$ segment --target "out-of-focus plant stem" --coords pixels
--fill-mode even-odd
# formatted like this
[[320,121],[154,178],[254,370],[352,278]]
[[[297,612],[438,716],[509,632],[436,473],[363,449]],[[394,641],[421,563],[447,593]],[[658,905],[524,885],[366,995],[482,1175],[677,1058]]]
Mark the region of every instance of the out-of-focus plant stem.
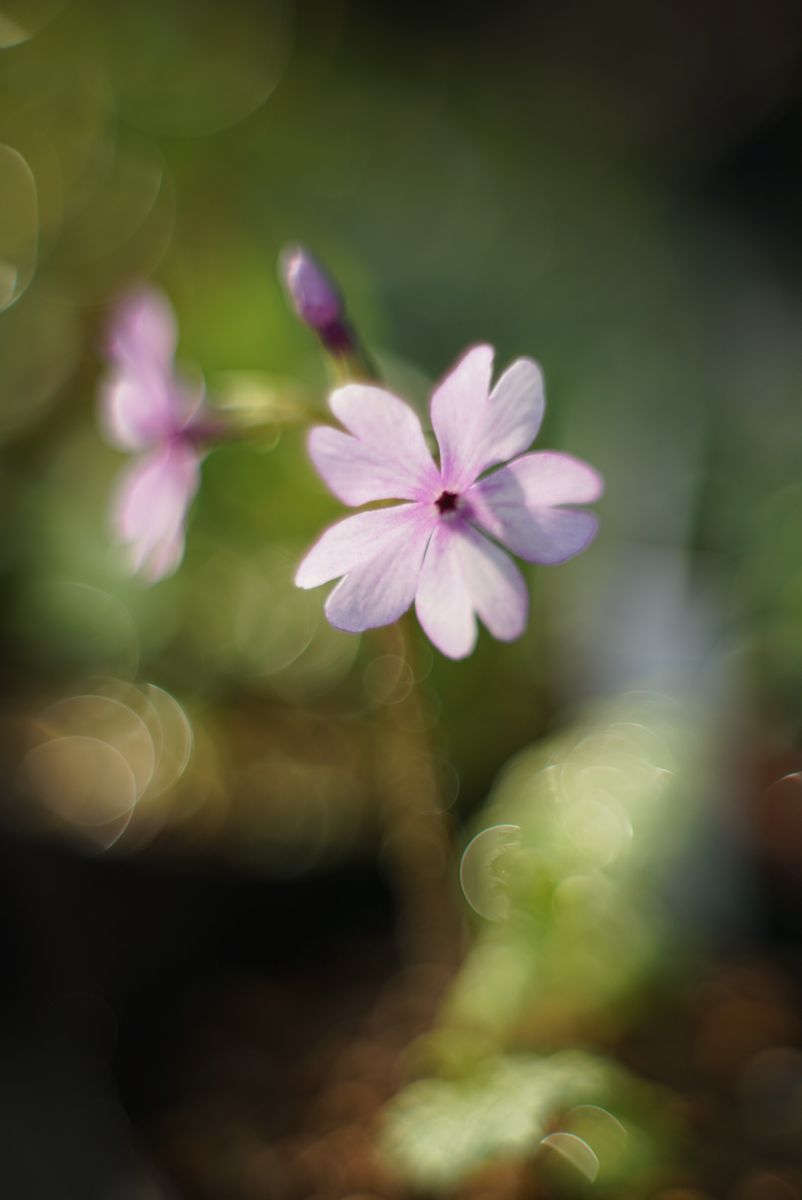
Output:
[[416,658],[416,632],[408,615],[393,626],[375,631],[374,637],[382,652],[403,659],[411,672],[413,683],[407,695],[397,703],[384,704],[378,709],[375,766],[388,859],[400,902],[400,942],[409,961],[456,967],[461,939],[461,921],[456,867],[444,809],[441,772],[431,737],[433,722],[430,703],[419,682],[420,670]]

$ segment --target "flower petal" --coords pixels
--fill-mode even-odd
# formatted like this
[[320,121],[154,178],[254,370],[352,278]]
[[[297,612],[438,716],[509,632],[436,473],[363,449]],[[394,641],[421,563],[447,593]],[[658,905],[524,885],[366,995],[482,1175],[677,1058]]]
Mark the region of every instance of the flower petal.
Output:
[[185,531],[182,523],[171,536],[165,536],[153,546],[144,562],[137,569],[147,582],[153,584],[174,573],[182,562],[185,550]]
[[424,631],[435,646],[445,655],[454,659],[466,658],[476,645],[477,629],[474,614],[460,559],[458,528],[457,522],[440,521],[430,539],[419,580],[415,600],[417,616]]
[[107,353],[114,366],[100,387],[100,423],[108,441],[122,450],[140,451],[156,444],[200,418],[203,396],[202,379],[185,381],[176,374],[173,363],[177,334],[175,315],[165,297],[154,289],[143,288],[125,297],[115,311],[109,328]]
[[598,529],[598,520],[594,514],[578,510],[554,507],[558,504],[586,503],[597,499],[603,490],[602,478],[587,464],[569,455],[552,452],[541,452],[523,456],[475,484],[466,494],[466,501],[474,518],[485,530],[525,560],[548,564],[563,562],[584,550],[594,538]]
[[492,635],[501,641],[512,641],[521,636],[525,630],[529,607],[528,589],[521,572],[509,556],[471,527],[466,525],[460,530],[457,541],[458,552],[466,587],[475,611]]
[[100,392],[100,424],[106,440],[118,449],[129,451],[143,450],[166,438],[175,428],[169,394],[169,380],[153,372],[115,371],[103,382]]
[[130,566],[133,572],[142,572],[152,583],[176,569],[183,554],[185,521],[187,510],[198,488],[200,477],[200,456],[192,446],[176,441],[136,460],[120,479],[113,509],[113,520],[117,537],[129,547]]
[[335,627],[351,632],[356,632],[392,623],[408,609],[414,599],[424,555],[436,517],[434,512],[423,506],[415,504],[405,506],[400,510],[385,510],[398,512],[398,528],[383,538],[378,553],[354,566],[330,594],[325,606],[326,616]]
[[158,289],[143,286],[123,297],[113,314],[108,337],[108,356],[120,365],[137,367],[144,361],[165,371],[171,365],[177,342],[177,327],[174,311],[164,295]]
[[506,370],[488,397],[493,355],[492,347],[480,346],[469,352],[436,391],[432,400],[432,421],[441,447],[441,469],[445,488],[458,492],[465,490],[485,470],[525,451],[534,439],[540,427],[545,404],[542,371],[532,359],[519,358]]
[[419,489],[398,465],[344,432],[329,427],[318,427],[309,432],[308,449],[314,465],[332,493],[344,503],[353,506],[385,499],[416,499]]
[[487,485],[487,491],[492,492],[492,482],[508,472],[516,480],[526,497],[527,503],[534,506],[592,503],[600,498],[604,489],[604,483],[600,474],[587,463],[569,454],[553,451],[540,451],[524,455],[512,462],[502,471],[495,473],[477,485],[480,489]]
[[476,450],[476,458],[471,467],[471,482],[488,467],[504,462],[525,451],[535,439],[542,423],[545,402],[543,378],[540,367],[533,359],[519,358],[503,373],[491,393]]
[[357,567],[374,559],[394,538],[407,534],[411,525],[415,525],[420,514],[419,505],[405,504],[391,507],[363,512],[346,518],[329,527],[307,553],[296,571],[295,584],[304,589],[314,588],[348,573]]
[[528,591],[521,573],[507,555],[465,522],[440,521],[428,547],[416,597],[416,610],[422,627],[434,644],[450,658],[464,658],[473,650],[477,634],[475,613],[494,636],[508,642],[523,634],[528,614]]
[[440,449],[440,470],[443,488],[450,491],[458,491],[476,478],[470,472],[488,401],[493,359],[493,348],[487,345],[480,345],[468,350],[433,393],[431,403],[431,421]]
[[309,442],[309,450],[316,467],[334,494],[348,504],[359,504],[381,499],[431,500],[435,498],[439,490],[439,475],[425,442],[419,419],[407,404],[380,388],[363,385],[348,385],[333,392],[329,401],[332,411],[353,437],[328,428],[313,429]]

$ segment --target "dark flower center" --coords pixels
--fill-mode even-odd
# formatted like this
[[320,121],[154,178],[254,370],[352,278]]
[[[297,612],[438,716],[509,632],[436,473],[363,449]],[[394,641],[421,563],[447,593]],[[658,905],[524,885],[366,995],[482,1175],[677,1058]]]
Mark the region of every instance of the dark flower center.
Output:
[[455,493],[444,491],[438,498],[435,503],[440,513],[446,513],[455,511],[457,506],[458,499],[458,495]]

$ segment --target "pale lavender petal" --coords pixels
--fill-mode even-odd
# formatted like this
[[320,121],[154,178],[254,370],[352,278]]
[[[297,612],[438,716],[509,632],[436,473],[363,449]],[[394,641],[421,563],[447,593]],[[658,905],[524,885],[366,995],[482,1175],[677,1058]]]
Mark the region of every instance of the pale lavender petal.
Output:
[[152,583],[174,570],[183,555],[184,527],[188,508],[198,488],[200,476],[200,455],[191,445],[174,441],[136,460],[122,476],[118,485],[112,516],[117,538],[128,546],[130,566],[133,572],[142,572]]
[[421,625],[430,640],[442,653],[453,659],[463,659],[472,652],[476,641],[477,631],[473,608],[466,583],[460,554],[458,524],[441,521],[433,533],[427,549],[415,596],[416,612]]
[[505,371],[488,397],[493,351],[488,347],[477,347],[466,356],[434,395],[432,403],[432,419],[441,447],[444,484],[449,491],[462,492],[488,467],[504,462],[527,449],[536,436],[541,424],[545,404],[542,373],[537,363],[529,359],[518,359]]
[[460,529],[457,539],[458,553],[466,588],[476,613],[493,636],[502,641],[512,641],[521,636],[525,629],[528,616],[529,602],[528,588],[520,571],[507,554],[466,524]]
[[344,432],[329,427],[317,427],[310,432],[307,445],[310,456],[318,472],[334,495],[344,503],[353,506],[385,499],[414,499],[417,490],[403,474],[397,465]]
[[336,496],[349,504],[359,504],[379,499],[434,500],[440,489],[439,476],[425,442],[419,419],[410,407],[393,395],[379,388],[363,385],[349,385],[334,391],[329,401],[332,411],[353,437],[336,430],[321,428],[312,431],[309,442],[310,454],[319,472]]
[[501,471],[495,473],[476,486],[490,495],[500,485],[495,483],[501,476],[513,478],[524,494],[528,505],[535,506],[592,503],[599,499],[604,489],[604,483],[600,474],[587,463],[569,454],[555,451],[538,451],[523,456],[511,462]]
[[138,367],[145,361],[166,371],[172,362],[177,341],[177,327],[174,311],[164,295],[155,288],[142,287],[122,298],[112,316],[107,339],[107,351],[110,358],[122,365]]
[[108,335],[107,353],[114,365],[100,387],[100,421],[104,434],[111,443],[120,449],[137,451],[153,446],[201,419],[204,392],[202,378],[186,382],[176,374],[173,363],[177,332],[173,310],[163,295],[153,289],[141,289],[122,300],[114,312]]
[[335,627],[351,632],[359,632],[394,622],[410,607],[415,595],[424,554],[436,519],[435,512],[426,505],[405,505],[400,520],[404,529],[384,538],[375,556],[356,565],[335,588],[326,602],[325,611],[329,620]]
[[586,511],[554,507],[559,504],[588,503],[598,498],[603,488],[601,477],[587,464],[568,455],[551,452],[542,452],[524,456],[475,484],[465,495],[473,519],[516,554],[529,561],[550,564],[563,562],[584,550],[594,538],[598,529],[598,519]]
[[101,383],[99,418],[103,434],[110,444],[121,450],[136,451],[148,448],[165,439],[174,431],[175,425],[169,394],[169,380],[152,372],[114,371]]
[[138,570],[147,582],[153,584],[174,573],[180,565],[183,559],[185,551],[185,532],[183,524],[170,536],[166,536],[152,547],[150,552],[142,563]]
[[347,517],[325,530],[300,563],[295,576],[296,585],[305,589],[314,588],[342,576],[377,557],[384,547],[398,538],[407,535],[411,527],[416,527],[421,514],[419,505],[404,504],[396,506],[368,511]]
[[220,422],[211,417],[204,403],[204,385],[201,375],[187,381],[170,372],[162,372],[148,363],[139,368],[113,369],[101,383],[100,392],[99,420],[105,439],[118,449],[135,452],[152,447],[188,429],[199,430],[219,428]]
[[543,377],[539,365],[531,359],[522,358],[515,361],[502,375],[491,393],[478,441],[475,460],[471,465],[470,482],[490,466],[505,462],[526,450],[535,439],[542,421],[545,404]]
[[483,520],[483,524],[492,535],[497,537],[516,554],[527,561],[548,565],[556,565],[567,561],[587,548],[595,538],[599,527],[598,519],[594,514],[581,510],[553,508],[504,514],[495,528]]
[[444,490],[458,491],[476,478],[470,472],[475,456],[475,448],[481,436],[489,394],[494,350],[489,345],[478,345],[467,352],[433,393],[431,404],[431,421],[440,449],[440,470]]
[[424,631],[442,652],[452,658],[463,658],[472,652],[476,639],[475,613],[497,639],[511,641],[522,635],[526,625],[529,601],[526,584],[519,570],[506,554],[462,520],[445,520],[440,522],[427,551],[416,597],[416,610]]

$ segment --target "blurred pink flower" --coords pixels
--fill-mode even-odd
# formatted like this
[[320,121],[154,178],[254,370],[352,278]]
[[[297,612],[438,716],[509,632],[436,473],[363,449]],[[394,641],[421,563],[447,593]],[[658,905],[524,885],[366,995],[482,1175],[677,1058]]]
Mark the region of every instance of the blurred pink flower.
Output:
[[[519,569],[496,542],[529,562],[560,564],[588,547],[598,529],[595,515],[569,506],[593,502],[602,494],[603,480],[593,468],[570,455],[548,451],[524,454],[538,432],[544,409],[543,380],[536,362],[520,358],[507,369],[491,391],[493,349],[482,344],[469,350],[432,394],[431,420],[440,450],[439,468],[430,456],[417,415],[404,402],[378,387],[353,384],[337,389],[330,398],[331,410],[348,432],[320,427],[310,433],[309,448],[314,464],[333,493],[348,506],[397,498],[408,503],[365,511],[345,519],[326,530],[301,563],[294,582],[308,589],[342,577],[328,598],[325,611],[333,626],[353,632],[392,623],[415,602],[418,619],[429,638],[445,655],[457,659],[471,654],[477,637],[476,615],[498,640],[514,640],[524,632],[528,614],[528,590]],[[485,476],[484,472],[502,463],[508,464]]]
[[183,557],[187,511],[198,488],[205,443],[215,436],[215,426],[203,404],[203,386],[200,379],[192,386],[176,374],[173,359],[178,334],[174,313],[165,296],[153,288],[143,287],[124,298],[111,318],[106,353],[112,365],[102,384],[100,395],[100,422],[106,438],[113,446],[136,456],[130,466],[121,473],[112,502],[112,522],[117,539],[125,546],[131,573],[141,573],[151,584],[174,572]]

